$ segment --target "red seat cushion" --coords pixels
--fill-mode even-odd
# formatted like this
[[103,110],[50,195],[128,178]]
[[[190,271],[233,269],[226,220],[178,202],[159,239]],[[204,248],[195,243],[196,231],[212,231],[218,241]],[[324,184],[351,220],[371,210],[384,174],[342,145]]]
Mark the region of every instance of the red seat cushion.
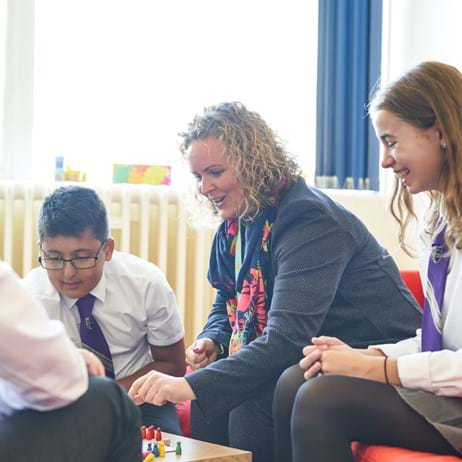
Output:
[[[190,413],[191,401],[187,401],[185,402],[176,404],[176,407],[179,418],[181,430],[182,430],[183,436],[189,437],[191,436]],[[190,366],[187,366],[185,374],[186,375],[192,372]]]
[[431,453],[414,451],[406,449],[384,446],[370,446],[357,443],[353,443],[352,446],[356,462],[461,462],[462,458],[454,456],[448,456],[436,455]]
[[403,280],[420,305],[422,308],[424,304],[424,295],[423,291],[419,272],[415,270],[401,270],[400,273]]
[[180,426],[183,434],[183,436],[189,437],[191,436],[190,415],[190,400],[182,403],[177,403],[176,406],[180,422]]

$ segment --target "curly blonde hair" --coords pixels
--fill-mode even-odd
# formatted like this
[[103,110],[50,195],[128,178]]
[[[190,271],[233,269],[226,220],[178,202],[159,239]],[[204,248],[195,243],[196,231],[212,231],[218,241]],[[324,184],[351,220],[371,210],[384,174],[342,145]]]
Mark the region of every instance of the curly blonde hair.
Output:
[[[448,141],[441,151],[443,161],[439,190],[428,192],[431,203],[426,223],[426,232],[433,236],[440,216],[447,225],[445,236],[449,247],[462,248],[462,75],[455,67],[439,62],[429,61],[417,65],[397,80],[387,85],[376,93],[369,104],[369,114],[379,110],[384,110],[394,114],[404,121],[418,128],[429,128],[438,122],[443,138]],[[410,250],[405,241],[406,228],[416,216],[413,206],[412,196],[396,177],[390,209],[400,228],[399,239],[401,247],[410,255]]]
[[[300,177],[300,170],[298,164],[285,149],[284,144],[257,112],[250,112],[241,102],[225,102],[205,108],[201,115],[196,115],[186,131],[178,135],[182,138],[180,149],[184,157],[187,157],[187,151],[193,141],[213,137],[222,142],[225,147],[228,160],[235,170],[236,179],[243,189],[244,204],[239,218],[250,221],[258,214],[261,208],[275,205],[282,182],[288,187]],[[197,190],[196,196],[200,202],[204,203],[216,213],[212,204],[201,196]]]

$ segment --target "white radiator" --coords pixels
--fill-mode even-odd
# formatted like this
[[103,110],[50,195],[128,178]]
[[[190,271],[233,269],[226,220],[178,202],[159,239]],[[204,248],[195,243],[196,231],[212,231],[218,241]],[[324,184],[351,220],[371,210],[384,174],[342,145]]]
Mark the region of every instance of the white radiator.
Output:
[[[94,187],[105,203],[108,210],[111,232],[115,239],[117,249],[137,255],[156,264],[166,276],[176,295],[179,310],[185,325],[187,343],[191,342],[204,324],[213,299],[213,292],[206,279],[210,244],[214,230],[210,229],[195,230],[188,225],[186,208],[178,194],[167,187],[136,185],[112,185],[106,188]],[[21,277],[38,264],[37,225],[38,212],[45,195],[60,184],[43,184],[0,181],[0,258],[10,264]]]

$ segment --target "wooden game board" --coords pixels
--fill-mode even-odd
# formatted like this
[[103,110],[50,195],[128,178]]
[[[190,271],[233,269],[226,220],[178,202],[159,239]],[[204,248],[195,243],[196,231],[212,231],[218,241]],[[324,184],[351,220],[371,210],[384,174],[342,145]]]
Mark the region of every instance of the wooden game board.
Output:
[[[173,452],[167,452],[164,458],[154,458],[155,462],[170,462],[174,461],[179,462],[252,462],[252,457],[251,452],[240,450],[196,440],[163,432],[161,438],[170,440],[170,445],[169,450],[175,449],[178,440],[181,442],[182,450],[182,455],[178,456]],[[143,451],[146,445],[144,441],[143,446]]]

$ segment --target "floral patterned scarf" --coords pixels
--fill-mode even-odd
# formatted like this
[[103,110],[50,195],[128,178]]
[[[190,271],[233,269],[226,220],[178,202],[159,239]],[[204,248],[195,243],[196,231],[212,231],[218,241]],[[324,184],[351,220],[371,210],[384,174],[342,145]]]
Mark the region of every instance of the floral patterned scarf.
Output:
[[229,354],[239,351],[242,347],[261,335],[267,323],[267,314],[271,301],[273,289],[273,279],[271,275],[271,263],[270,248],[272,229],[278,207],[270,207],[260,211],[255,220],[250,223],[240,223],[240,233],[242,241],[242,264],[236,278],[235,265],[236,245],[239,234],[239,219],[230,219],[223,222],[215,235],[212,247],[208,276],[209,281],[213,287],[221,291],[226,300],[226,306],[232,332],[229,348]]

